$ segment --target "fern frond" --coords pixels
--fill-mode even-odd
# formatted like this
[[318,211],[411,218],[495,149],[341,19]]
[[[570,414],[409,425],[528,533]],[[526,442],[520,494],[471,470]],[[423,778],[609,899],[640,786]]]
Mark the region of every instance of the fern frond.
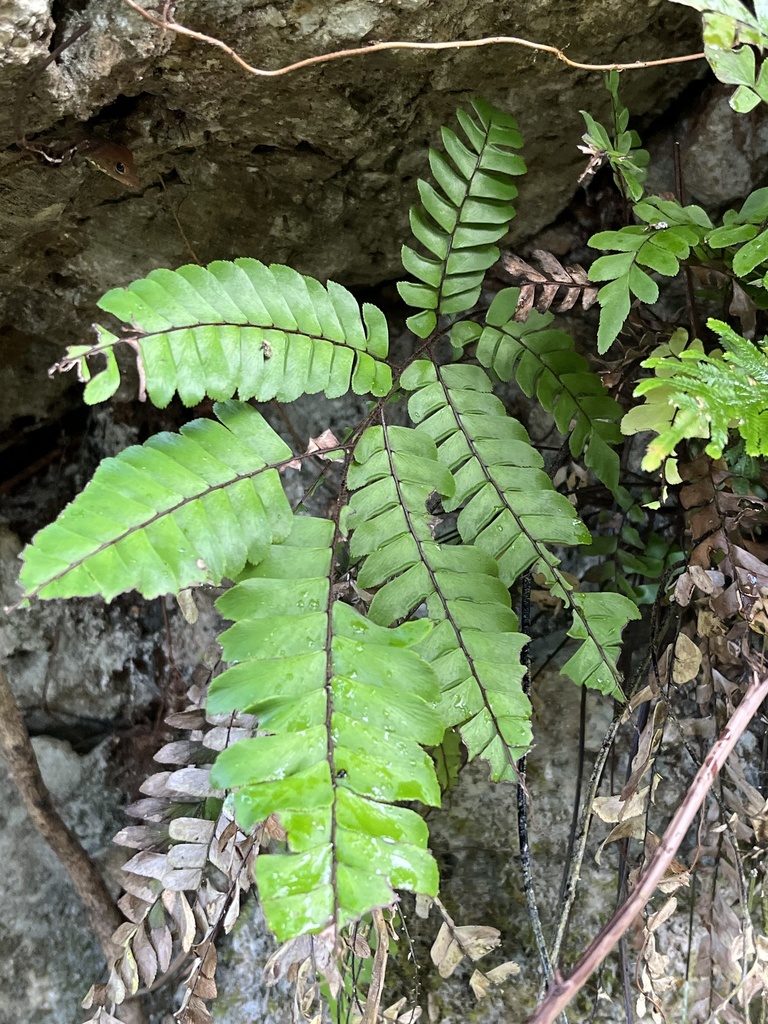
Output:
[[386,626],[413,613],[424,602],[436,628],[415,649],[435,669],[441,684],[443,725],[458,727],[471,758],[481,756],[490,763],[492,779],[515,779],[515,763],[530,745],[530,705],[520,686],[524,671],[519,655],[528,638],[521,633],[495,559],[473,545],[451,546],[433,540],[433,522],[425,508],[425,501],[435,490],[445,496],[454,492],[452,475],[437,460],[437,449],[426,433],[400,427],[378,427],[368,429],[355,450],[355,459],[348,476],[348,486],[355,492],[350,499],[351,558],[363,560],[357,582],[364,588],[378,588],[370,608],[370,618]]
[[628,434],[644,430],[654,430],[660,435],[649,444],[641,467],[647,471],[655,471],[683,439],[696,437],[709,438],[705,451],[713,458],[719,458],[728,442],[730,430],[737,432],[744,441],[746,455],[754,457],[768,455],[768,372],[766,365],[768,342],[764,339],[759,347],[738,335],[725,323],[710,318],[707,326],[721,337],[725,352],[704,353],[699,341],[686,349],[679,345],[663,347],[642,365],[655,370],[656,376],[639,382],[634,396],[646,396],[646,403],[630,411],[622,421],[622,430]]
[[21,554],[24,564],[20,577],[26,599],[100,595],[109,601],[120,593],[135,589],[148,598],[237,575],[248,561],[258,561],[272,543],[283,541],[291,531],[291,511],[275,466],[292,459],[291,451],[254,408],[231,400],[213,407],[219,422],[200,419],[183,426],[179,434],[159,433],[140,446],[133,446],[101,463],[90,483],[53,523],[39,532]]
[[634,131],[628,130],[629,112],[619,97],[619,72],[611,71],[605,77],[605,85],[612,97],[612,135],[586,111],[580,111],[585,120],[587,131],[583,138],[584,145],[577,147],[590,156],[589,164],[578,180],[580,184],[585,184],[607,158],[613,171],[614,182],[622,195],[637,202],[643,196],[643,185],[647,176],[647,167],[650,157],[648,151],[642,148],[639,135]]
[[609,696],[622,697],[622,691],[617,685],[617,660],[620,653],[622,632],[629,621],[641,619],[641,614],[634,601],[623,595],[612,593],[583,592],[571,594],[574,613],[572,625],[568,632],[568,636],[581,642],[575,654],[566,662],[560,671],[578,685],[583,685]]
[[237,742],[218,757],[211,774],[213,785],[234,790],[238,820],[244,829],[274,813],[287,833],[288,854],[259,856],[256,875],[268,925],[280,939],[347,923],[393,900],[393,886],[434,895],[438,882],[436,865],[426,848],[427,827],[419,815],[394,803],[410,799],[437,806],[441,800],[433,763],[420,746],[440,743],[444,730],[437,711],[438,681],[432,669],[410,649],[432,628],[425,619],[387,630],[333,599],[329,582],[334,526],[330,521],[298,517],[286,543],[274,546],[249,577],[220,598],[216,606],[234,624],[220,638],[225,659],[235,664],[212,682],[207,707],[212,714],[241,709],[257,715],[263,735]]
[[[571,264],[566,267],[552,254],[545,250],[533,250],[531,257],[539,263],[541,270],[536,269],[513,253],[504,253],[501,257],[501,264],[505,272],[512,278],[518,278],[522,281],[514,317],[517,322],[526,322],[534,305],[538,312],[543,313],[551,309],[557,312],[566,312],[580,302],[584,310],[591,308],[597,298],[598,288],[590,284],[586,271],[578,264]],[[559,301],[555,301],[558,293],[562,294]]]
[[542,555],[545,544],[589,544],[590,534],[566,498],[554,491],[550,479],[542,470],[543,460],[531,445],[524,427],[508,415],[500,400],[492,392],[492,383],[481,367],[452,365],[439,367],[424,360],[412,363],[400,379],[403,387],[414,392],[409,401],[409,413],[420,431],[438,445],[438,458],[452,473],[456,483],[455,493],[443,503],[447,511],[460,508],[457,525],[464,542],[484,549],[498,562],[501,580],[507,588]]
[[[382,311],[370,304],[359,305],[349,291],[333,282],[324,285],[285,266],[266,266],[257,260],[245,258],[233,262],[217,261],[205,268],[190,264],[176,271],[156,270],[125,288],[112,289],[98,304],[129,327],[131,341],[138,347],[147,393],[155,406],[165,408],[176,391],[186,406],[196,405],[207,395],[218,401],[238,394],[240,399],[292,401],[304,394],[323,392],[330,398],[346,394],[350,387],[358,394],[384,395],[391,389],[391,371],[383,361],[388,352],[388,328]],[[84,380],[83,365],[89,355],[108,354],[121,339],[99,326],[100,342],[83,353],[83,345],[71,348],[62,368],[78,365]],[[109,385],[96,376],[86,388],[86,401],[103,401],[119,384],[111,358],[107,370]]]
[[469,146],[448,128],[441,129],[445,155],[435,150],[429,152],[430,167],[438,188],[420,179],[418,184],[422,205],[412,207],[410,214],[411,231],[429,255],[423,255],[408,246],[402,248],[403,267],[422,283],[399,282],[398,290],[406,303],[424,311],[408,318],[407,325],[418,337],[427,337],[435,328],[438,314],[455,314],[471,308],[477,301],[485,272],[500,256],[495,243],[505,235],[515,212],[512,201],[518,194],[513,178],[526,172],[525,162],[511,150],[521,148],[523,141],[515,119],[485,101],[478,99],[472,101],[475,117],[458,108],[457,117]]
[[599,257],[589,269],[589,280],[596,282],[608,282],[599,289],[598,296],[601,312],[598,333],[598,351],[601,355],[609,349],[629,315],[632,295],[648,305],[658,300],[658,286],[648,273],[648,269],[669,277],[677,276],[681,261],[689,257],[691,248],[701,242],[712,225],[706,213],[698,206],[682,206],[678,203],[652,196],[635,205],[634,214],[648,226],[630,225],[616,231],[599,232],[589,239],[589,245],[601,250],[615,250],[613,255]]
[[526,397],[535,395],[545,411],[551,414],[560,433],[568,435],[570,452],[576,458],[583,454],[586,463],[613,492],[618,487],[619,458],[611,446],[620,442],[621,434],[618,424],[622,414],[621,407],[608,395],[600,378],[592,372],[586,360],[576,352],[572,338],[563,331],[547,329],[553,320],[552,313],[538,314],[533,311],[525,323],[516,322],[515,313],[519,303],[519,289],[503,289],[494,299],[486,318],[486,324],[479,336],[477,356],[482,365],[492,369],[501,380],[508,381],[514,376]]
[[[620,642],[621,631],[628,620],[639,615],[633,602],[614,594],[614,616],[611,622],[611,645],[592,633],[581,606],[595,595],[575,595],[558,567],[558,560],[548,549],[549,544],[589,544],[591,535],[565,497],[555,492],[548,477],[542,470],[543,460],[532,447],[523,426],[507,415],[502,403],[492,393],[491,381],[480,367],[452,365],[438,367],[426,360],[412,363],[400,379],[403,387],[414,392],[409,401],[409,413],[419,428],[438,444],[438,458],[452,473],[457,484],[454,496],[443,503],[447,510],[460,509],[457,525],[463,541],[483,549],[498,563],[501,579],[507,588],[531,565],[574,611],[574,637],[595,643],[574,665],[585,670],[575,681],[619,696],[622,692],[611,646]],[[610,690],[604,689],[606,676],[611,678]],[[593,663],[595,652],[601,664],[598,670]]]

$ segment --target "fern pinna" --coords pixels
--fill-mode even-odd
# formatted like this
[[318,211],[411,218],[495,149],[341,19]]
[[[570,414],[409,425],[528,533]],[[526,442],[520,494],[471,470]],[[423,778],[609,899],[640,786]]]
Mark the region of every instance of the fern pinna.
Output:
[[[104,461],[83,493],[25,549],[21,580],[27,599],[99,594],[108,600],[134,587],[148,597],[205,584],[230,586],[216,604],[228,627],[219,638],[227,668],[209,687],[208,714],[242,712],[255,716],[257,731],[222,750],[211,771],[211,785],[233,795],[235,813],[245,831],[275,815],[286,835],[284,848],[257,857],[256,877],[268,924],[281,939],[341,927],[392,901],[396,887],[434,895],[439,883],[425,822],[412,803],[438,806],[441,792],[432,755],[447,729],[458,730],[469,756],[487,760],[493,780],[515,780],[517,760],[531,747],[531,705],[522,688],[524,636],[512,607],[510,589],[529,570],[571,609],[576,650],[563,671],[578,683],[618,697],[622,693],[616,662],[623,625],[639,613],[626,597],[575,592],[551,548],[589,543],[589,533],[569,502],[555,491],[526,432],[493,393],[494,379],[516,379],[525,395],[537,397],[572,447],[612,489],[618,484],[618,408],[564,333],[548,329],[550,314],[523,325],[514,321],[517,289],[500,293],[479,325],[473,308],[512,217],[521,138],[513,118],[480,101],[458,116],[466,141],[445,130],[445,153],[429,153],[437,187],[420,182],[421,204],[411,212],[414,233],[429,255],[404,247],[403,264],[421,283],[401,283],[401,295],[419,311],[408,322],[418,337],[449,335],[458,356],[475,343],[480,364],[439,365],[427,346],[399,377],[413,427],[391,424],[384,405],[398,394],[387,362],[388,330],[383,313],[340,287],[250,259],[163,271],[107,293],[99,305],[124,324],[123,335],[99,326],[97,344],[71,346],[60,368],[77,366],[89,401],[104,401],[120,383],[114,347],[125,341],[137,352],[142,390],[161,407],[176,393],[189,405],[211,396],[216,419],[198,420]],[[375,400],[367,425],[343,445],[342,499],[334,516],[319,518],[292,514],[281,481],[293,454],[247,399],[288,401],[308,392],[339,396],[351,390]],[[337,584],[344,545],[360,593],[373,592],[368,609],[345,604]],[[457,514],[458,543],[438,538],[433,508]],[[89,362],[94,356],[107,361],[93,377]]]

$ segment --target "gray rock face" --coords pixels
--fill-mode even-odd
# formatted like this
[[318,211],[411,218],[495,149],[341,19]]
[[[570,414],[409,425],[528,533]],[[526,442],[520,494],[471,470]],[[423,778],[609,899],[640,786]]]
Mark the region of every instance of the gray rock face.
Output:
[[[0,883],[0,1024],[18,1024],[29,1021],[56,1024],[81,1020],[80,1001],[102,968],[101,952],[90,934],[79,903],[60,864],[34,830],[0,762],[0,775],[3,798],[0,804],[0,856],[3,867]],[[108,745],[102,745],[83,758],[78,756],[67,743],[47,737],[34,739],[35,751],[45,780],[62,815],[91,855],[105,867],[110,857],[110,839],[121,823],[119,792],[105,783]]]
[[746,115],[735,112],[728,103],[734,88],[718,84],[708,89],[678,135],[681,142],[686,187],[689,195],[709,210],[718,210],[727,204],[739,208],[748,193],[764,184],[768,167],[768,114],[763,103]]
[[[155,266],[198,260],[250,255],[349,283],[374,283],[399,272],[398,250],[407,228],[406,210],[415,197],[414,176],[425,171],[425,147],[459,104],[480,93],[520,117],[531,172],[522,196],[519,233],[534,233],[571,195],[581,157],[574,147],[582,128],[576,108],[607,109],[599,74],[569,70],[551,56],[507,45],[456,51],[390,51],[336,61],[274,79],[249,76],[216,49],[159,31],[116,0],[88,7],[93,29],[62,56],[62,65],[46,71],[25,107],[25,131],[71,138],[86,130],[132,145],[144,186],[134,194],[84,170],[46,168],[8,156],[3,178],[14,199],[14,232],[5,232],[9,270],[33,264],[37,279],[66,253],[69,274],[96,291]],[[383,4],[370,0],[324,2],[187,4],[183,12],[187,24],[226,40],[257,66],[276,67],[310,55],[384,39],[438,40],[508,34],[565,46],[576,60],[649,58],[696,45],[696,21],[684,9],[661,2],[630,6],[622,0],[592,5],[553,0],[519,3],[453,0]],[[661,109],[695,68],[694,64],[642,72],[628,81],[626,100],[637,114]],[[23,244],[32,234],[58,235],[49,267],[41,266],[39,251]],[[81,21],[59,27],[58,41]],[[16,73],[9,85],[20,88],[23,75]],[[6,122],[3,134],[11,142],[13,128]],[[34,230],[18,231],[20,217]]]
[[[512,46],[490,46],[475,50],[382,52],[328,63],[274,79],[249,76],[216,48],[157,29],[117,0],[101,0],[60,10],[54,42],[58,43],[89,18],[93,28],[39,76],[21,106],[21,129],[42,144],[69,144],[88,135],[132,146],[143,187],[131,191],[85,164],[51,167],[26,158],[15,148],[14,100],[23,93],[29,71],[47,55],[51,22],[45,5],[18,0],[5,6],[0,31],[0,83],[6,100],[0,114],[0,320],[17,333],[7,337],[14,364],[33,363],[9,399],[0,429],[9,430],[31,409],[38,422],[61,396],[62,384],[44,377],[51,356],[35,350],[47,338],[60,352],[65,344],[88,338],[96,300],[104,291],[160,267],[249,255],[350,284],[372,284],[399,275],[399,247],[407,236],[407,209],[416,197],[415,176],[426,174],[426,148],[459,105],[481,94],[519,117],[530,171],[522,186],[514,237],[530,235],[553,218],[573,193],[582,157],[575,148],[582,130],[579,106],[603,115],[609,107],[599,73],[570,70],[551,56]],[[507,34],[565,46],[572,57],[588,61],[652,58],[699,48],[695,12],[658,0],[636,5],[620,0],[573,4],[571,0],[479,1],[319,1],[185,3],[182,16],[187,25],[225,40],[257,66],[273,68],[319,53],[385,39],[440,40]],[[699,66],[683,64],[626,75],[625,99],[635,114],[659,112]]]

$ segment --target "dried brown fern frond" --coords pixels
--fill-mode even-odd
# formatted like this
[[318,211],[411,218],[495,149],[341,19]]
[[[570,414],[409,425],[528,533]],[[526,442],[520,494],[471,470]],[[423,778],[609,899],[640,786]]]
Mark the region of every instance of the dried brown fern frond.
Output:
[[[574,308],[579,302],[584,310],[589,309],[597,299],[598,287],[588,280],[587,272],[578,264],[563,265],[554,255],[545,250],[537,249],[531,254],[542,269],[536,269],[519,257],[511,253],[502,253],[501,264],[504,270],[520,286],[520,293],[514,317],[517,322],[525,322],[533,308],[542,313],[547,311],[564,312]],[[559,292],[560,298],[555,302]]]
[[121,951],[111,965],[107,983],[92,987],[82,1006],[96,1009],[91,1021],[119,1020],[111,1016],[122,1002],[158,988],[189,965],[178,1019],[185,1024],[210,1024],[211,1018],[205,1001],[215,998],[216,940],[233,928],[240,911],[241,897],[253,884],[255,860],[261,844],[282,836],[278,825],[267,820],[247,834],[238,827],[224,793],[210,786],[210,767],[218,752],[241,738],[252,735],[257,722],[249,715],[208,716],[202,708],[213,665],[201,665],[188,692],[189,706],[169,716],[166,723],[188,733],[188,738],[166,744],[155,754],[155,760],[174,769],[155,773],[140,786],[143,797],[127,808],[127,813],[142,823],[121,829],[114,842],[137,851],[122,869],[123,894],[117,903],[127,920],[115,932],[112,939]]

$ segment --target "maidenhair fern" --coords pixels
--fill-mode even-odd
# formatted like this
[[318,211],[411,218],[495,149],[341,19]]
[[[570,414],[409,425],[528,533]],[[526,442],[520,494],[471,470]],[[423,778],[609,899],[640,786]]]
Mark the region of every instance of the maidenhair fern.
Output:
[[[257,858],[256,877],[268,924],[283,939],[330,929],[332,948],[340,929],[394,900],[397,887],[434,895],[439,883],[419,805],[439,805],[440,787],[456,774],[459,735],[470,758],[486,759],[493,780],[515,780],[518,761],[532,744],[531,704],[523,689],[525,633],[521,632],[510,594],[527,572],[570,610],[573,650],[562,671],[576,682],[620,699],[623,685],[617,665],[622,629],[638,613],[634,603],[622,595],[579,592],[560,567],[555,547],[588,544],[591,535],[569,500],[555,490],[523,426],[508,415],[493,386],[512,380],[550,414],[571,448],[613,492],[618,488],[618,406],[565,333],[550,328],[551,313],[516,323],[517,289],[501,291],[488,309],[475,310],[484,277],[511,222],[522,140],[512,117],[479,100],[458,114],[465,140],[445,128],[445,153],[430,151],[434,184],[418,183],[422,204],[410,212],[414,235],[427,254],[404,246],[403,266],[419,280],[400,284],[402,298],[419,310],[407,323],[417,337],[450,338],[460,363],[442,366],[431,344],[393,378],[385,316],[341,287],[249,259],[159,271],[105,295],[99,306],[125,325],[120,335],[99,325],[97,345],[72,345],[59,368],[77,367],[90,402],[107,399],[120,383],[114,347],[126,342],[137,354],[142,393],[161,408],[177,393],[187,406],[212,397],[216,419],[195,421],[104,461],[86,490],[24,550],[23,599],[100,594],[106,599],[135,588],[148,597],[204,584],[228,587],[216,607],[231,624],[219,637],[227,669],[209,686],[208,714],[243,712],[254,717],[254,733],[226,744],[212,768],[210,784],[230,794],[241,829],[248,831],[265,819],[278,820],[286,845]],[[286,401],[322,391],[331,399],[351,391],[373,400],[368,421],[341,446],[339,505],[327,519],[292,514],[281,481],[295,455],[247,401]],[[651,297],[652,280],[635,264],[670,272],[700,236],[683,216],[679,227],[620,234],[622,267],[598,261],[597,278]],[[405,391],[412,426],[393,425],[385,411]],[[352,576],[361,603],[353,609],[339,584],[342,568]],[[436,512],[456,517],[457,537],[441,530]],[[93,358],[107,361],[92,377]],[[473,346],[481,367],[467,359]]]

